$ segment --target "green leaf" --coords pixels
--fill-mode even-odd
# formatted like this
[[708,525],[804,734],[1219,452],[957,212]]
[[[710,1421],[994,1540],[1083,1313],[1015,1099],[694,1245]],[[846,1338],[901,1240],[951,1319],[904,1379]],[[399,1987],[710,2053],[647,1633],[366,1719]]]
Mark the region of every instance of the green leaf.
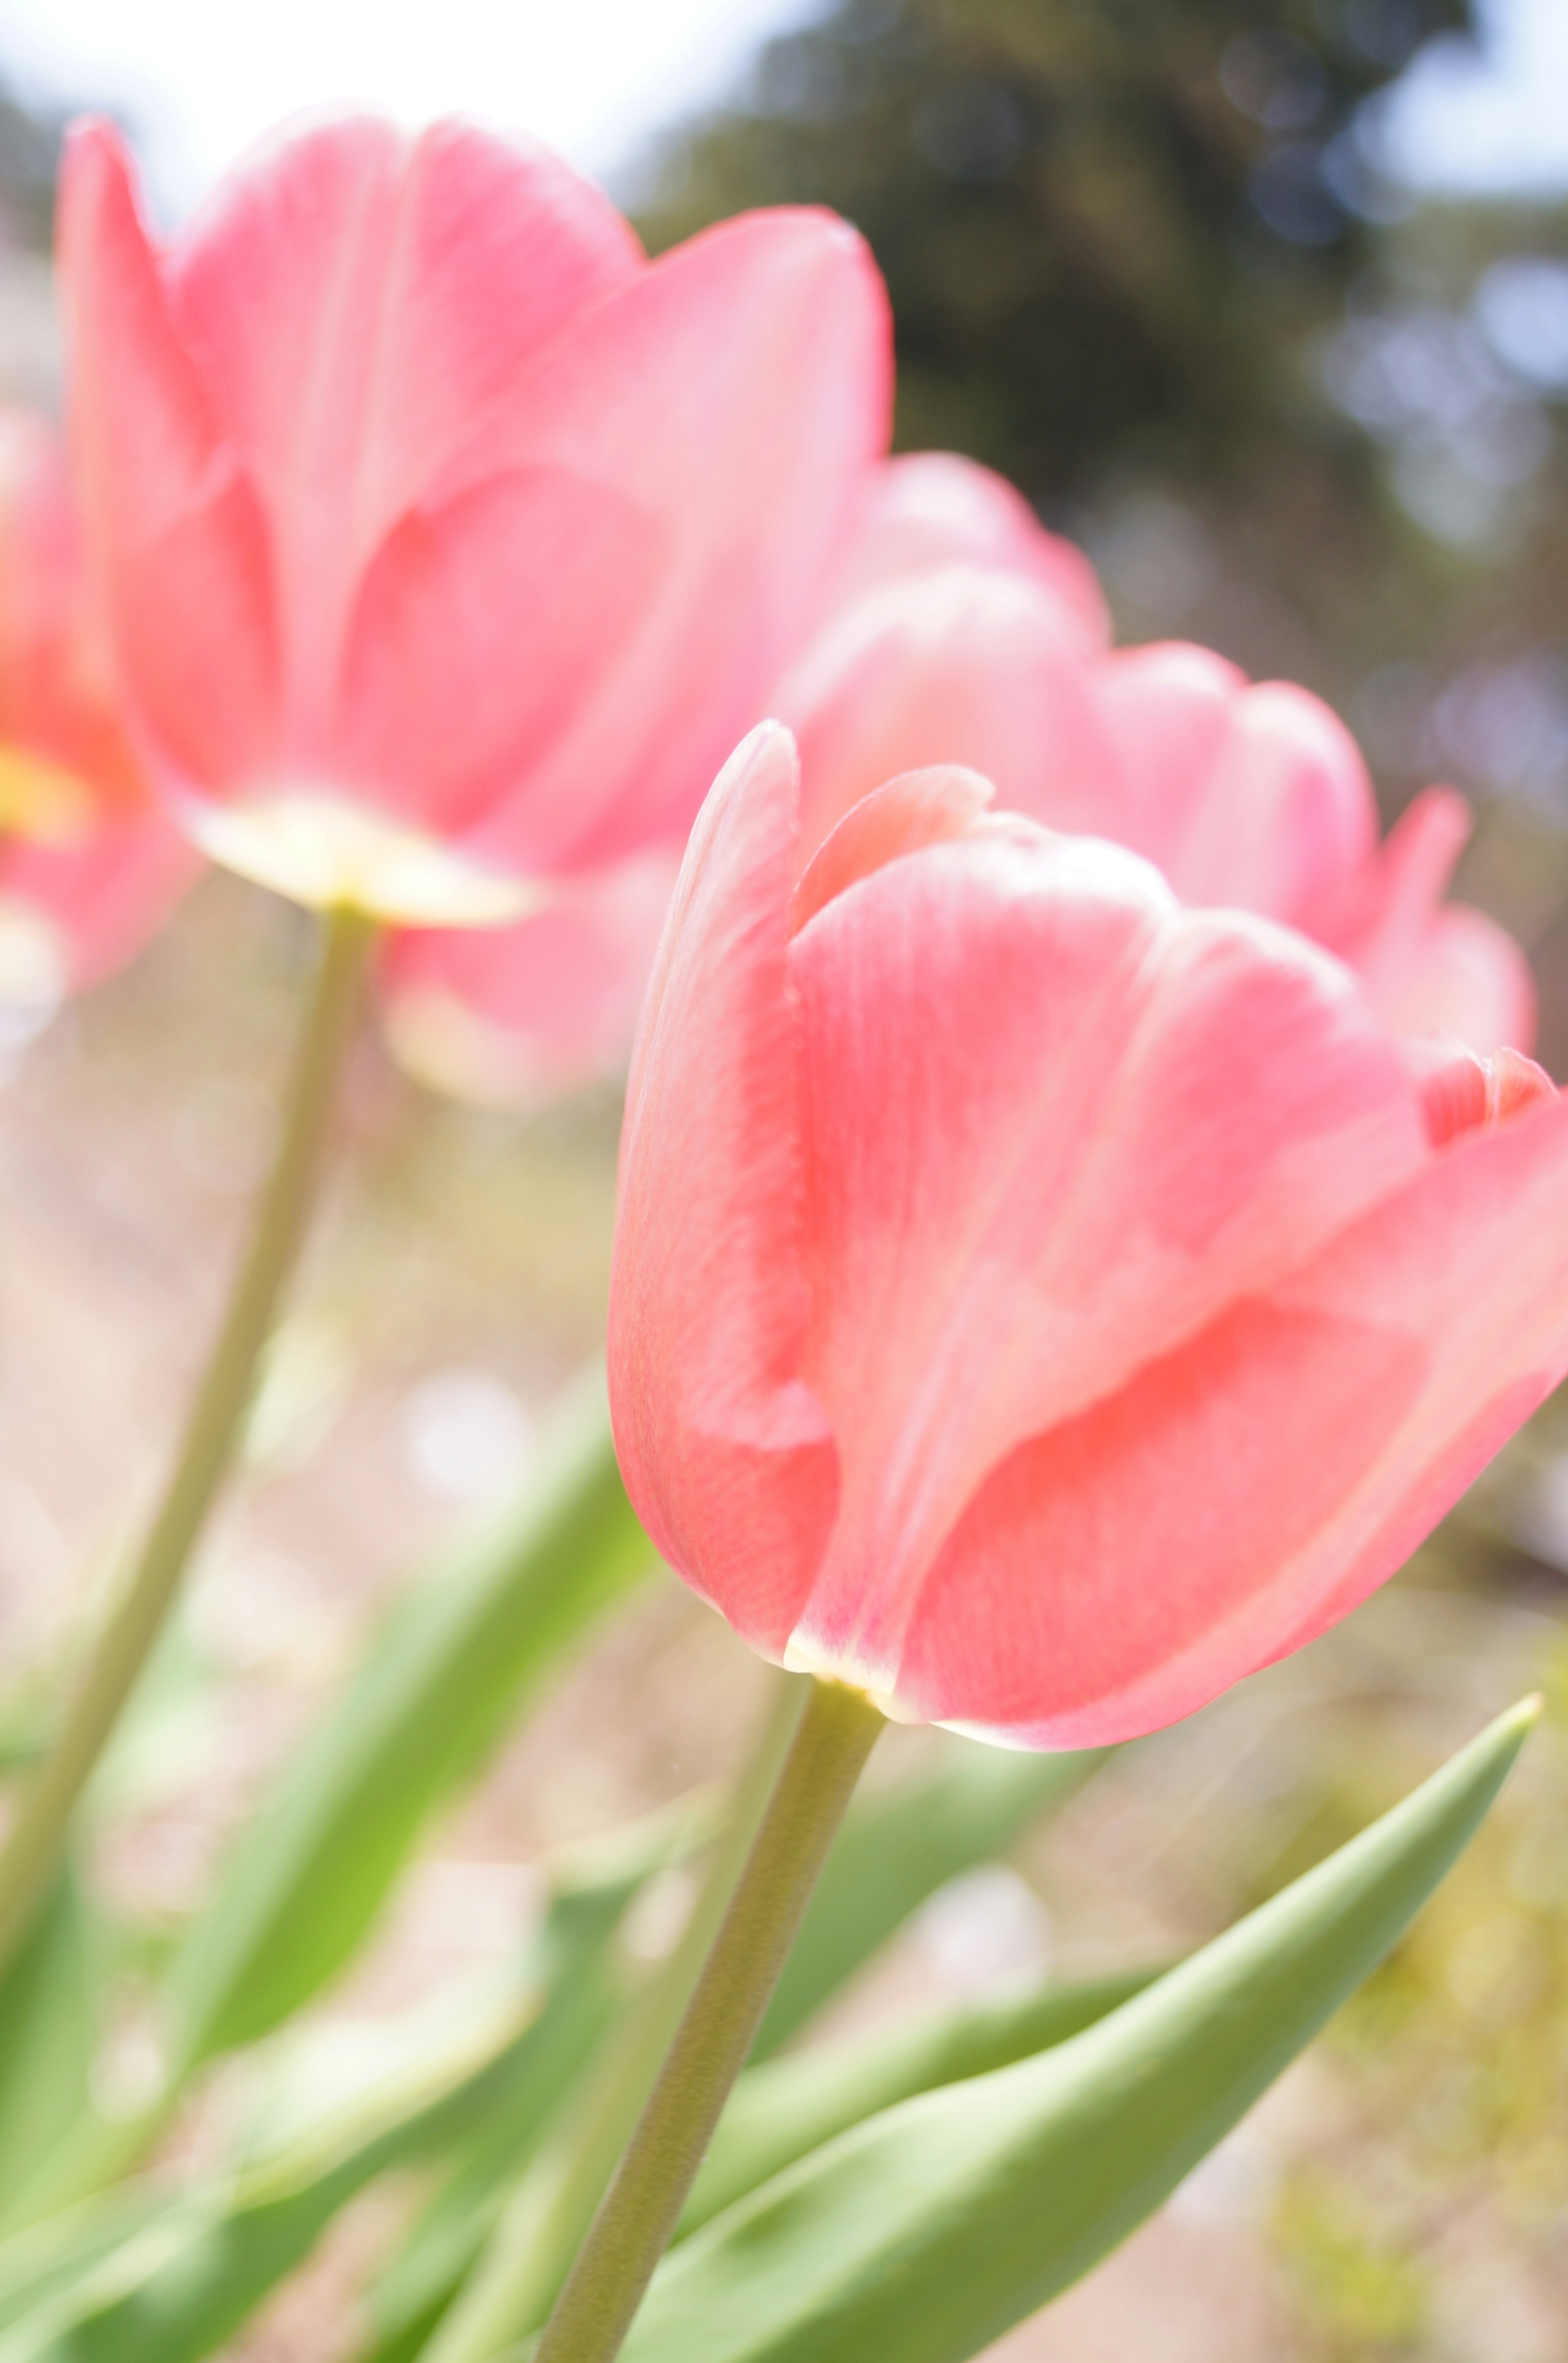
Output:
[[171,2210],[167,2191],[142,2180],[64,2208],[0,2242],[0,2333],[81,2286],[104,2259]]
[[172,2201],[131,2187],[105,2198],[0,2249],[0,2363],[194,2363],[225,2342],[256,2305],[304,2258],[336,2213],[382,2171],[483,2152],[488,2143],[525,2157],[608,2020],[618,1998],[607,1958],[615,1929],[643,1878],[685,1850],[700,1826],[690,1816],[661,1815],[573,1858],[525,1963],[526,2021],[458,2061],[449,2044],[405,2067],[396,2090],[333,2117],[270,2158]]
[[29,2196],[48,2171],[50,2159],[93,2114],[89,2080],[101,2038],[107,1936],[91,1912],[69,1868],[60,1877],[21,1949],[0,1978],[0,2227],[29,2221]]
[[598,1373],[576,1389],[545,1439],[546,1477],[503,1522],[428,1570],[239,1838],[210,1904],[192,1930],[171,1972],[171,1996],[181,2069],[273,2029],[339,1969],[368,1931],[432,1809],[481,1766],[514,1718],[521,1701],[589,1622],[652,1564],[651,1549],[627,1502],[615,1463],[602,1379]]
[[754,2062],[776,2053],[865,1964],[915,1909],[948,1880],[1004,1850],[1032,1817],[1065,1802],[1104,1758],[1105,1752],[1049,1756],[988,1748],[947,1735],[933,1736],[937,1758],[917,1776],[857,1800],[832,1852],[752,2051]]
[[662,2265],[624,2353],[630,2363],[963,2363],[1074,2282],[1148,2215],[1221,2138],[1392,1947],[1482,1819],[1537,1712],[1534,1701],[1504,1717],[1406,1802],[1338,1853],[1108,2018],[1041,2058],[913,2099],[839,2137],[706,2226]]
[[763,2064],[742,2076],[730,2098],[676,2235],[681,2239],[792,2163],[867,2118],[922,2092],[994,2070],[1067,2040],[1147,1987],[1162,1972],[1149,1969],[1070,1987],[1049,1987],[959,2010],[921,2012],[878,2030]]

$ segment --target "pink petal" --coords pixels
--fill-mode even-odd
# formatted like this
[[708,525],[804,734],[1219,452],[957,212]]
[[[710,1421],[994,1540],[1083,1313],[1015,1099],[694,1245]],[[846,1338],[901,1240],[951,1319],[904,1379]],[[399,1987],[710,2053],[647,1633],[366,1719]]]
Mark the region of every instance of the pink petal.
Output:
[[1396,987],[1379,986],[1368,993],[1392,1031],[1444,1033],[1486,1052],[1505,1046],[1528,1050],[1536,1038],[1537,996],[1529,964],[1519,946],[1490,917],[1463,904],[1449,904],[1434,914],[1419,955],[1413,960]]
[[404,1066],[435,1087],[490,1104],[531,1105],[588,1079],[624,1071],[675,882],[678,857],[660,850],[608,873],[564,882],[554,900],[536,915],[513,926],[403,932],[389,939],[379,982],[390,1037]]
[[903,774],[872,792],[845,815],[810,861],[790,902],[790,934],[797,934],[819,911],[856,882],[901,855],[964,836],[990,805],[994,792],[989,782],[969,770],[940,766]]
[[1533,1059],[1506,1048],[1485,1059],[1454,1039],[1426,1037],[1408,1040],[1401,1046],[1407,1067],[1418,1085],[1429,1141],[1435,1148],[1443,1147],[1469,1133],[1492,1128],[1537,1104],[1556,1098],[1556,1086]]
[[923,1591],[899,1678],[902,1711],[952,1721],[1020,1746],[1073,1747],[1128,1736],[1171,1721],[1336,1621],[1392,1573],[1568,1368],[1568,1109],[1558,1102],[1458,1148],[1264,1293],[1232,1306],[1209,1329],[1080,1418],[1023,1446],[990,1480],[955,1528]]
[[795,862],[796,764],[787,733],[766,725],[744,742],[712,790],[690,840],[643,1013],[628,1092],[610,1313],[609,1367],[615,1439],[628,1489],[657,1547],[758,1648],[778,1656],[812,1576],[834,1511],[836,1461],[820,1409],[795,1377],[809,1310],[798,1204],[799,1058],[795,1014],[785,992],[786,909]]
[[42,924],[56,941],[61,989],[74,993],[96,983],[128,962],[163,925],[204,865],[193,846],[161,813],[143,813],[113,819],[75,844],[48,846],[13,838],[0,846],[0,911],[23,911]]
[[1366,860],[1376,840],[1376,815],[1370,782],[1355,742],[1330,709],[1308,693],[1283,682],[1248,686],[1235,668],[1206,649],[1166,643],[1119,653],[1109,660],[1096,682],[1099,708],[1118,750],[1126,784],[1126,820],[1113,831],[1156,862],[1188,905],[1245,908],[1298,924]]
[[171,330],[160,273],[137,208],[123,146],[108,127],[90,123],[77,129],[68,148],[61,188],[61,261],[73,357],[72,423],[80,487],[106,584],[127,691],[161,763],[185,780],[217,788],[263,771],[273,759],[277,738],[278,649],[267,534],[252,491],[220,440],[200,380]]
[[0,409],[0,997],[44,1012],[58,994],[91,984],[127,960],[162,921],[200,867],[199,857],[159,807],[126,739],[109,658],[88,581],[85,553],[62,449],[44,421],[21,410]]
[[1536,1007],[1533,983],[1522,951],[1495,922],[1463,905],[1445,905],[1442,898],[1473,825],[1465,801],[1450,789],[1432,788],[1415,797],[1367,865],[1319,922],[1317,930],[1356,969],[1371,1001],[1396,1033],[1450,1035],[1484,1052],[1504,1045],[1527,1049],[1534,1039]]
[[873,480],[859,532],[834,587],[834,605],[842,607],[885,583],[931,567],[963,561],[998,566],[1032,581],[1050,597],[1061,620],[1064,635],[1089,657],[1110,647],[1110,618],[1091,562],[1075,544],[1043,528],[1025,498],[1004,478],[977,463],[950,452],[920,452],[890,459]]
[[580,314],[642,270],[636,239],[603,198],[547,152],[514,146],[459,122],[436,123],[415,140],[378,119],[352,116],[277,139],[232,176],[170,258],[172,317],[207,386],[228,440],[265,501],[290,635],[289,663],[294,732],[307,747],[322,734],[345,615],[359,572],[384,534],[463,448],[525,369]]
[[806,1039],[806,1221],[817,1314],[803,1371],[828,1412],[844,1470],[840,1519],[791,1657],[889,1690],[922,1577],[969,1494],[1023,1438],[1076,1414],[1205,1325],[1237,1293],[1266,1283],[1417,1169],[1428,1155],[1417,1098],[1395,1048],[1367,1017],[1343,971],[1297,937],[1244,917],[1179,912],[1147,865],[1117,848],[980,823],[967,838],[911,855],[856,883],[801,929],[790,952]]
[[1116,836],[1121,800],[1117,754],[1096,707],[1092,672],[1063,631],[1060,605],[1026,578],[994,568],[952,564],[888,584],[843,612],[792,669],[777,693],[776,707],[797,733],[803,781],[802,846],[810,850],[860,798],[895,774],[935,764],[962,765],[992,781],[1000,804],[1066,829]]
[[[525,871],[605,867],[645,844],[683,834],[723,754],[754,718],[824,586],[851,523],[864,480],[888,430],[889,362],[886,298],[863,244],[842,224],[812,212],[744,216],[669,253],[561,338],[470,454],[451,491],[509,467],[546,468],[586,482],[653,521],[661,558],[657,589],[595,696],[561,732],[536,747],[528,775],[471,844],[475,858]],[[536,617],[556,602],[588,625],[598,579],[591,555],[580,569],[519,587],[517,648],[527,650]]]
[[429,830],[453,838],[481,822],[545,747],[559,740],[597,694],[613,694],[614,671],[659,590],[663,521],[592,481],[543,469],[495,475],[435,510],[416,509],[387,538],[366,573],[347,638],[330,773],[336,783]]

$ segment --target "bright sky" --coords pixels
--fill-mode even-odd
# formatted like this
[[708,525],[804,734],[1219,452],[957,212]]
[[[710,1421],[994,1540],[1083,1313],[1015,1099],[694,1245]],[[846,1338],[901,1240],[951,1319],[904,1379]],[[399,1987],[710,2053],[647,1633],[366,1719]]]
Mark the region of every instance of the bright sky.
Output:
[[1402,177],[1418,185],[1468,191],[1568,191],[1568,0],[1478,0],[1483,55],[1459,39],[1435,42],[1423,53],[1387,110],[1388,155]]
[[[180,211],[237,150],[286,113],[349,100],[370,104],[414,122],[456,108],[529,129],[597,173],[614,169],[657,124],[723,91],[766,33],[815,14],[824,0],[271,0],[242,8],[236,0],[0,0],[0,63],[28,89],[122,106],[133,118],[165,210]],[[1389,140],[1403,173],[1422,184],[1485,189],[1523,184],[1568,188],[1568,0],[1482,0],[1485,55],[1460,43],[1441,44],[1423,60],[1390,110]]]
[[145,159],[166,208],[182,209],[237,153],[285,114],[349,101],[370,104],[414,123],[456,109],[529,130],[595,172],[613,168],[656,125],[723,91],[766,33],[817,13],[823,0],[0,0],[0,67],[24,89],[123,107],[137,125]]

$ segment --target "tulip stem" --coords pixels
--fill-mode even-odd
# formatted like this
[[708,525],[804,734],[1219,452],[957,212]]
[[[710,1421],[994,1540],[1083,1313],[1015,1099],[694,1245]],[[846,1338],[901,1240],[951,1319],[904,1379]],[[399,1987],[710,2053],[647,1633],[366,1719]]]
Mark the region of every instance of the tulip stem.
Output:
[[675,2227],[735,2078],[745,2062],[861,1770],[885,1723],[882,1714],[863,1692],[816,1680],[729,1903],[675,2036],[613,2179],[542,2334],[533,2363],[613,2363]]
[[281,1137],[271,1173],[257,1204],[249,1243],[189,1416],[182,1448],[133,1572],[116,1600],[40,1771],[27,1792],[0,1858],[0,1965],[14,1953],[31,1923],[60,1860],[75,1810],[168,1616],[190,1556],[235,1452],[277,1304],[307,1227],[337,1079],[355,1030],[375,922],[355,910],[339,906],[326,916],[320,960],[287,1089]]
[[773,1702],[751,1757],[734,1786],[723,1826],[714,1840],[701,1883],[678,1942],[639,1988],[580,2091],[569,2095],[561,2127],[520,2180],[477,2269],[421,2356],[421,2363],[487,2363],[546,2319],[631,2136],[696,1985],[800,1725],[812,1685],[807,1677],[776,1674]]

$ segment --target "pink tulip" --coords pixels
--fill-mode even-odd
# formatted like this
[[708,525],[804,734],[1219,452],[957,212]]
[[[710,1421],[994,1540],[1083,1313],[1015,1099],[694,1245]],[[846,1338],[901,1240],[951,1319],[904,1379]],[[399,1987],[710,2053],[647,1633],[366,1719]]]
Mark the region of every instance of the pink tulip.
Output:
[[199,867],[199,859],[154,800],[121,731],[112,675],[89,600],[78,526],[61,452],[42,421],[15,410],[0,412],[0,999],[31,1024],[45,1018],[63,994],[96,982],[127,960],[161,923]]
[[[518,924],[484,930],[426,931],[392,945],[381,970],[381,995],[391,1042],[402,1063],[426,1083],[483,1104],[528,1104],[589,1079],[623,1072],[686,834],[684,823],[665,847],[618,869],[568,882],[546,909]],[[1110,619],[1091,565],[1073,544],[1043,529],[1021,494],[993,471],[951,453],[902,455],[876,469],[865,487],[856,531],[828,594],[828,613],[845,611],[884,586],[962,562],[1006,567],[1052,615],[1065,660],[1077,666],[1102,656],[1110,641]],[[974,705],[983,707],[984,673],[976,676]],[[922,761],[917,715],[911,762]]]
[[889,370],[885,297],[863,244],[842,222],[808,209],[743,216],[650,264],[610,205],[552,157],[447,122],[411,140],[381,121],[353,118],[282,139],[235,176],[193,227],[161,250],[149,237],[118,138],[101,123],[77,130],[63,173],[61,252],[74,357],[74,434],[87,511],[138,731],[161,785],[210,853],[310,903],[347,902],[409,921],[492,921],[528,909],[540,881],[605,869],[686,830],[716,760],[749,721],[826,586],[886,430]]
[[862,1687],[890,1713],[1032,1748],[1110,1742],[1166,1724],[1321,1629],[1387,1577],[1568,1367],[1568,1110],[1529,1060],[1397,1041],[1342,964],[1297,933],[1252,914],[1184,908],[1152,865],[1124,849],[987,811],[988,784],[953,768],[896,780],[850,812],[801,873],[793,748],[780,727],[748,738],[722,776],[692,837],[638,1035],[624,1143],[609,1338],[613,1416],[629,1492],[662,1553],[767,1657]]
[[1373,785],[1353,738],[1322,702],[1287,683],[1252,684],[1226,660],[1200,648],[1157,644],[1086,660],[1070,613],[1035,573],[1012,564],[954,563],[889,580],[839,613],[786,679],[776,705],[800,740],[808,852],[859,798],[890,775],[934,762],[965,763],[993,781],[1001,803],[1058,828],[1107,836],[1152,858],[1185,903],[1256,910],[1309,931],[1356,965],[1379,1009],[1403,1031],[1452,1031],[1479,1049],[1532,1041],[1535,1000],[1518,948],[1482,915],[1441,902],[1469,825],[1463,802],[1449,792],[1420,801],[1380,850]]

